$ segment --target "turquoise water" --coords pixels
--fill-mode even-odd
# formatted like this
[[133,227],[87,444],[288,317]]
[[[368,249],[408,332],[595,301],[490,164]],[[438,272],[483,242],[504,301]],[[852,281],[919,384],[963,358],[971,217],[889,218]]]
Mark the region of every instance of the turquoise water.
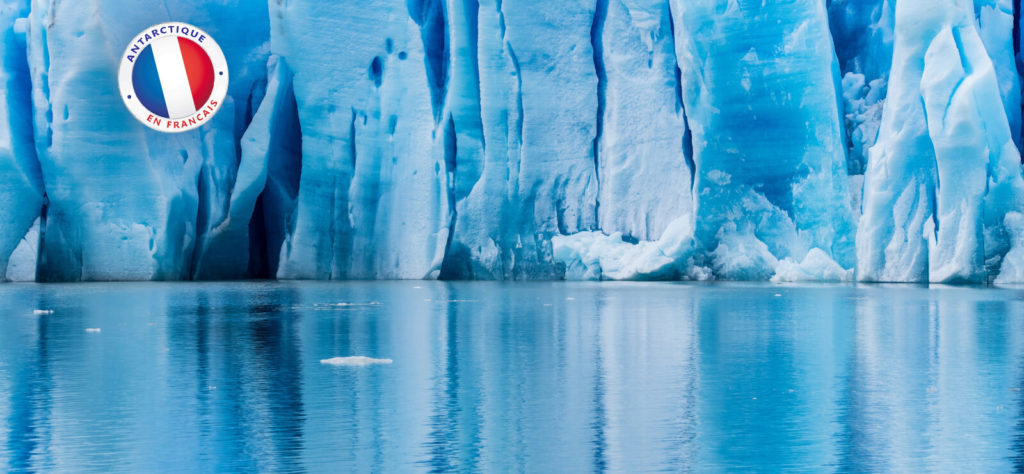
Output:
[[[1024,467],[1024,290],[960,288],[662,284],[360,282],[352,283],[285,283],[0,285],[0,470],[129,471],[472,471],[477,470],[538,472],[762,469],[1006,471]],[[319,361],[348,355],[392,359],[392,364],[329,366]]]

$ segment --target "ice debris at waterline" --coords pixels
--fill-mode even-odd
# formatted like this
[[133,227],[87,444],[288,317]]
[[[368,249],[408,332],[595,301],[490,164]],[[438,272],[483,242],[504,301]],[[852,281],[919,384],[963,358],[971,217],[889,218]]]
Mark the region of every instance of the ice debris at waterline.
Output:
[[364,366],[380,364],[393,364],[393,359],[379,359],[362,356],[350,356],[348,357],[336,357],[328,359],[323,359],[319,362],[324,365],[339,366]]
[[[1024,182],[1021,166],[1020,28],[1014,28],[1020,0],[806,0],[767,3],[724,0],[584,0],[570,3],[533,0],[211,1],[103,0],[0,0],[0,75],[0,281],[267,279],[724,279],[846,281],[1024,282]],[[169,19],[194,23],[216,37],[227,55],[232,79],[224,111],[201,129],[178,135],[163,135],[136,124],[116,95],[117,56],[136,31]]]

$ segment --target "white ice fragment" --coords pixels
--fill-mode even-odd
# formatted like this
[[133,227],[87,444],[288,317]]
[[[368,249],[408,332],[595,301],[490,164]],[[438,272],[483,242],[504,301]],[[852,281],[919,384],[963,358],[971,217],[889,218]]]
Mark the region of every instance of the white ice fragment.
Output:
[[101,328],[87,328],[86,327],[85,332],[90,333],[99,333],[101,332]]
[[49,315],[54,313],[54,310],[49,310],[37,309],[33,311],[34,316],[35,315]]
[[393,359],[377,359],[364,356],[350,356],[348,357],[336,357],[320,360],[320,363],[324,365],[358,367],[379,364],[393,364]]
[[328,303],[314,303],[313,306],[314,311],[337,311],[356,310],[365,307],[381,306],[381,302],[375,302],[357,303],[350,302]]
[[608,235],[598,232],[583,232],[566,236],[555,236],[552,240],[554,259],[566,265],[566,278],[572,280],[634,280],[659,279],[678,272],[680,266],[686,262],[694,251],[693,226],[690,216],[684,216],[672,222],[657,241],[642,241],[635,244],[625,241],[619,232]]
[[778,262],[776,272],[770,281],[777,282],[817,281],[822,282],[841,282],[852,281],[854,274],[853,269],[844,269],[824,252],[817,248],[810,250],[802,262],[798,263],[789,257]]

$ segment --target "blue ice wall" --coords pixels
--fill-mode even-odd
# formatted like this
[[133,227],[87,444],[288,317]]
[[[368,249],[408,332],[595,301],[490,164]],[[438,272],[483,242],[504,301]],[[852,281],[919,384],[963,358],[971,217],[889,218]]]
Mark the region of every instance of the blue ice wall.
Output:
[[[830,26],[840,67],[844,106],[844,118],[849,146],[848,169],[851,175],[862,175],[866,166],[868,150],[876,141],[887,91],[889,72],[891,68],[894,36],[895,0],[832,0],[829,4]],[[852,191],[860,197],[859,180],[855,180],[852,184],[856,189]]]
[[[552,258],[551,237],[597,228],[598,176],[594,150],[599,120],[598,78],[592,34],[598,1],[536,2],[525,0],[481,1],[473,8],[448,10],[466,15],[451,21],[452,74],[448,91],[457,148],[453,169],[454,233],[445,264],[446,278],[559,278],[563,271]],[[450,87],[475,76],[479,78],[478,92],[470,86],[468,95]],[[478,94],[481,134],[473,131],[477,120],[470,117]],[[462,45],[475,39],[476,53]],[[460,33],[476,25],[476,32]],[[475,3],[451,1],[450,5]]]
[[[237,165],[237,144],[251,112],[261,99],[258,83],[264,81],[266,67],[250,68],[250,62],[265,62],[269,35],[267,11],[249,2],[206,2],[203,6],[183,3],[94,0],[65,2],[34,0],[27,22],[27,52],[32,85],[31,96],[33,112],[21,120],[33,122],[36,151],[48,199],[38,270],[40,280],[106,280],[185,279],[193,277],[193,252],[223,215]],[[214,123],[196,131],[175,135],[162,134],[139,126],[119,101],[116,74],[121,52],[133,36],[151,24],[184,18],[220,37],[233,75],[229,98]],[[227,34],[225,29],[244,26],[246,35]]]
[[[1020,7],[1011,0],[801,0],[763,3],[726,0],[371,0],[364,2],[217,0],[203,2],[96,0],[1,0],[0,47],[0,279],[43,281],[266,278],[301,279],[443,278],[468,279],[724,279],[1004,282],[1024,281],[1024,182],[1021,171]],[[128,39],[148,25],[170,20],[191,22],[215,35],[228,59],[232,77],[228,100],[214,121],[193,132],[166,136],[135,123],[116,96],[116,65]]]
[[696,239],[709,253],[709,264],[720,278],[761,279],[773,276],[776,259],[802,261],[811,249],[819,249],[846,269],[853,265],[853,217],[848,200],[845,138],[840,120],[837,61],[832,45],[825,6],[821,1],[810,0],[768,5],[714,0],[688,1],[674,1],[683,95],[694,144],[696,212]]
[[876,146],[871,149],[865,180],[863,213],[858,234],[858,279],[872,281],[984,282],[998,275],[1003,257],[1012,243],[1003,222],[1008,211],[1018,211],[1024,203],[1024,182],[1021,178],[1020,156],[1003,100],[997,63],[991,58],[970,5],[950,0],[944,2],[904,1],[896,4],[896,37],[888,97]]
[[448,59],[443,5],[436,2],[378,0],[367,2],[325,2],[308,0],[272,4],[272,52],[286,59],[294,74],[292,83],[302,135],[302,168],[296,203],[280,250],[278,278],[344,279],[349,278],[437,278],[448,239],[452,211],[448,194],[451,171],[447,154],[455,146],[448,134],[443,95]]
[[[35,152],[31,122],[31,85],[25,49],[25,16],[28,12],[28,1],[0,3],[0,34],[3,38],[2,63],[0,70],[0,149],[0,281],[34,279],[38,240],[38,224],[44,202],[41,176]],[[29,232],[35,223],[36,233]]]

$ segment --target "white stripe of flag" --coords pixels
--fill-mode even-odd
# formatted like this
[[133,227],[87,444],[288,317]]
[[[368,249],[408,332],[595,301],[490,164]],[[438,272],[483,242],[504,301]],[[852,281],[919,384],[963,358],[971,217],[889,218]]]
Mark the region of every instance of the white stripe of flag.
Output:
[[169,115],[172,119],[183,118],[195,113],[196,111],[184,61],[177,36],[167,35],[156,39],[152,43],[154,58]]

